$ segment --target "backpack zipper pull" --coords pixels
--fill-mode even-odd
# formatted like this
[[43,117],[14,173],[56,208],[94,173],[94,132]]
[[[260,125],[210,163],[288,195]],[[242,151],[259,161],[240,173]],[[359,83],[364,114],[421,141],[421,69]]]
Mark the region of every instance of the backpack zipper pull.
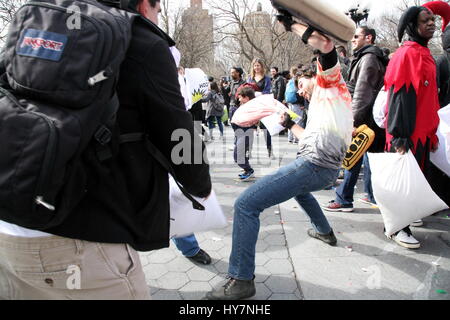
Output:
[[112,74],[113,74],[111,69],[110,68],[106,68],[108,69],[103,70],[97,74],[92,77],[88,79],[88,84],[92,87],[96,85],[98,83],[108,79]]
[[35,200],[38,205],[42,205],[43,206],[49,210],[51,211],[55,211],[57,209],[54,206],[50,204],[45,202],[42,196],[37,196]]

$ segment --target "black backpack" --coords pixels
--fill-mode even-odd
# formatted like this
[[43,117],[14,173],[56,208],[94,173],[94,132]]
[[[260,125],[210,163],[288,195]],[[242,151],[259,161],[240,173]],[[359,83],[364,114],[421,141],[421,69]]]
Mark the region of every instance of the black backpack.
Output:
[[37,230],[43,230],[60,224],[80,201],[85,193],[86,177],[80,176],[81,156],[88,145],[102,151],[110,142],[116,114],[119,104],[115,89],[121,64],[124,59],[131,40],[131,26],[136,15],[90,0],[71,1],[65,0],[35,0],[27,3],[19,9],[11,23],[2,63],[6,69],[0,91],[0,220]]

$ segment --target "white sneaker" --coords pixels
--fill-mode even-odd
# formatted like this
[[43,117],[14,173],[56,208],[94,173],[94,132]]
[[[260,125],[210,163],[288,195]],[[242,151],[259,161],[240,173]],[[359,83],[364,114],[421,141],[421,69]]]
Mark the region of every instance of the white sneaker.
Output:
[[396,242],[399,245],[406,248],[411,249],[416,249],[420,248],[420,242],[413,237],[411,233],[411,235],[402,230],[396,235],[392,235],[390,238]]
[[424,225],[423,221],[422,220],[418,220],[413,222],[410,224],[410,226],[415,227],[420,227]]

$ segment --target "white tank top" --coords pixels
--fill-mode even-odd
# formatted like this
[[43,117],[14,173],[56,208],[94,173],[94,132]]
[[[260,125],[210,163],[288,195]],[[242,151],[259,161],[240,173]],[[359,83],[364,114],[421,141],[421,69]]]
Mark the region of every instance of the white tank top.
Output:
[[32,230],[25,228],[12,224],[0,220],[0,233],[5,234],[11,236],[27,238],[30,238],[49,237],[54,235],[35,230]]

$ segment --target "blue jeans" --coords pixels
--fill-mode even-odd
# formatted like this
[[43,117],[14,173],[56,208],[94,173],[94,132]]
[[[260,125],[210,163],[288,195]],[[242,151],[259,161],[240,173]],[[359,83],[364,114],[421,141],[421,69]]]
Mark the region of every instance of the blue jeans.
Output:
[[216,120],[218,124],[221,135],[223,135],[224,131],[222,120],[221,121],[222,117],[220,116],[210,116],[208,119],[208,123],[209,129],[214,129],[215,127],[214,120]]
[[354,200],[354,192],[363,163],[364,163],[364,187],[370,201],[375,202],[371,182],[371,173],[368,160],[367,154],[365,154],[363,159],[362,157],[351,170],[345,170],[344,175],[344,179],[342,183],[336,190],[336,202],[344,206],[352,207]]
[[371,180],[371,172],[368,155],[367,156],[367,152],[364,156],[363,161],[364,169],[363,174],[364,172],[364,191],[368,197],[369,201],[376,204],[376,201],[374,197],[373,192]]
[[174,238],[172,239],[178,250],[186,257],[192,257],[196,255],[200,250],[199,244],[198,243],[195,237],[195,235],[189,235],[191,236],[187,236],[179,238]]
[[321,234],[329,234],[332,230],[320,206],[311,193],[325,188],[333,184],[338,176],[338,170],[320,167],[302,158],[298,158],[293,162],[281,168],[277,171],[260,179],[243,193],[236,201],[234,207],[234,219],[232,241],[232,250],[229,262],[229,275],[233,278],[241,280],[252,280],[255,269],[255,249],[260,226],[259,215],[265,209],[286,201],[294,197],[310,218],[313,228]]

